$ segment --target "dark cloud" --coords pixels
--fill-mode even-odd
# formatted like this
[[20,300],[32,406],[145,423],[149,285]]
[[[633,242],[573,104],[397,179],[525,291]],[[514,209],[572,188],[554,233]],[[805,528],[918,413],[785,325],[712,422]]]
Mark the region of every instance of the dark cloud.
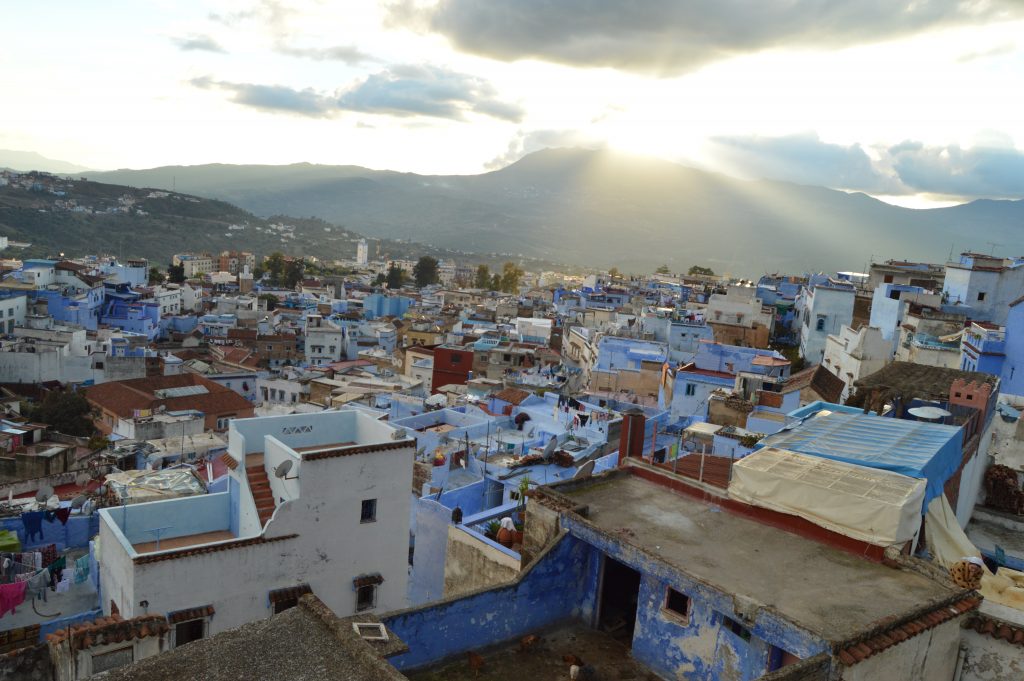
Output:
[[957,145],[943,146],[927,146],[920,142],[908,141],[888,147],[874,147],[874,159],[859,145],[844,146],[822,142],[816,135],[810,134],[771,138],[759,137],[714,138],[715,156],[728,173],[751,177],[766,178],[841,189],[893,195],[918,193],[955,198],[1024,198],[1024,152],[1013,147],[1012,140],[997,133],[989,133],[985,145],[965,149]]
[[225,82],[212,80],[208,76],[191,80],[194,86],[206,89],[218,89],[232,94],[232,101],[238,104],[273,113],[288,113],[311,117],[327,117],[334,113],[332,98],[325,97],[310,89],[298,90],[283,86]]
[[469,112],[510,121],[520,121],[524,112],[517,105],[500,100],[494,86],[484,79],[438,67],[415,65],[397,65],[372,75],[341,93],[336,104],[339,108],[352,111],[399,116],[426,116],[461,120]]
[[927,147],[917,142],[905,142],[888,149],[893,168],[905,185],[916,191],[958,197],[987,198],[1024,198],[1024,151],[1008,147],[976,147],[964,149],[956,145],[941,147]]
[[209,36],[205,35],[192,35],[192,36],[181,38],[173,38],[172,41],[177,45],[179,49],[186,51],[205,51],[217,53],[226,53],[226,51],[216,40]]
[[354,46],[336,46],[324,48],[299,48],[282,43],[275,46],[275,52],[289,56],[307,58],[319,61],[339,61],[351,65],[356,65],[370,61],[375,61],[373,57],[363,52]]
[[880,171],[860,145],[844,146],[822,142],[814,133],[778,137],[713,137],[715,156],[732,174],[780,180],[802,184],[887,194],[900,194],[906,191],[895,177]]
[[739,0],[637,0],[517,0],[508,3],[489,0],[442,0],[430,7],[423,7],[410,0],[399,0],[389,7],[388,23],[444,34],[460,50],[503,60],[536,59],[582,66],[610,67],[660,75],[675,75],[700,65],[744,53],[779,47],[838,47],[884,40],[947,25],[992,21],[1024,13],[1016,0],[789,0],[782,2]]
[[499,99],[495,88],[487,80],[437,67],[407,65],[390,67],[335,93],[323,93],[310,89],[298,90],[285,86],[227,82],[204,77],[191,80],[194,86],[206,89],[217,89],[231,93],[235,103],[266,111],[281,112],[313,117],[328,117],[346,111],[402,117],[422,116],[462,120],[471,113],[509,121],[520,121],[524,112],[516,105]]
[[544,149],[569,147],[595,149],[603,148],[605,144],[601,141],[575,130],[550,130],[521,131],[511,140],[505,152],[486,163],[484,167],[488,170],[497,170],[512,164],[528,154]]

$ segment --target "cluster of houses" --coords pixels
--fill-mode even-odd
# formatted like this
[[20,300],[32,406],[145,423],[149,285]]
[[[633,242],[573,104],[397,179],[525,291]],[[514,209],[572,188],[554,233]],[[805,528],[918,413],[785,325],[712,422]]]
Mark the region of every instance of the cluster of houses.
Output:
[[[946,265],[892,261],[872,264],[868,273],[767,274],[756,282],[712,276],[528,273],[514,294],[456,287],[472,270],[454,265],[437,285],[391,290],[377,283],[383,270],[412,263],[372,263],[364,241],[347,275],[307,277],[286,291],[257,276],[253,253],[175,254],[186,281],[150,285],[149,262],[101,257],[24,261],[3,274],[0,291],[0,677],[53,679],[306,678],[311,670],[357,679],[535,678],[998,681],[1019,679],[1024,668],[1024,373],[1024,259],[966,253]],[[91,438],[30,421],[21,411],[72,389],[88,402]]]

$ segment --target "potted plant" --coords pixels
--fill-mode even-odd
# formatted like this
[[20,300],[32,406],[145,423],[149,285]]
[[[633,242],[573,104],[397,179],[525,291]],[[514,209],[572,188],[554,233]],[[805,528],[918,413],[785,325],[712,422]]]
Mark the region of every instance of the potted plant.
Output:
[[492,520],[486,524],[485,534],[486,537],[492,540],[496,540],[498,532],[500,529],[500,522],[497,520]]

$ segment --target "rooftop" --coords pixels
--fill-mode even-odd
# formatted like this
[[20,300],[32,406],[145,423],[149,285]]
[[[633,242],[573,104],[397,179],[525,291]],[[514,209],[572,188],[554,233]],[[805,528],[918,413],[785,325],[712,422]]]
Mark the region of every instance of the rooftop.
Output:
[[832,642],[844,641],[893,618],[930,604],[941,604],[959,593],[916,573],[893,569],[832,547],[724,510],[720,507],[686,496],[626,471],[591,478],[585,483],[554,488],[587,508],[585,521],[603,532],[631,544],[697,580],[733,596],[749,600]]
[[853,384],[858,388],[864,390],[883,390],[896,392],[906,397],[911,396],[926,400],[948,401],[951,387],[954,381],[960,379],[970,382],[994,386],[998,379],[994,376],[980,372],[970,372],[948,368],[922,365],[909,362],[895,361],[876,372],[858,380]]

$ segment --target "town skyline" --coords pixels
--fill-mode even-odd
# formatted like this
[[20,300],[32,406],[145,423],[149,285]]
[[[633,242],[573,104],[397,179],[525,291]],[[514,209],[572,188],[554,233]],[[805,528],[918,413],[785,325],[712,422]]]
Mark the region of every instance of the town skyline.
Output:
[[[264,2],[190,2],[139,7],[113,2],[101,12],[69,3],[20,9],[0,31],[11,48],[2,59],[6,91],[19,93],[5,105],[0,148],[29,151],[94,169],[225,163],[357,165],[425,174],[473,174],[507,165],[529,152],[548,147],[606,147],[742,177],[761,177],[867,193],[888,202],[915,207],[946,205],[982,198],[1024,199],[1018,177],[1024,172],[1024,123],[1015,114],[1024,102],[1024,14],[1015,2],[918,2],[895,11],[888,3],[797,3],[786,10],[762,9],[754,19],[736,3],[718,5],[656,3],[627,14],[613,4],[494,7],[463,0],[434,3],[358,3],[343,9],[322,3]],[[39,52],[40,37],[53,47]]]

